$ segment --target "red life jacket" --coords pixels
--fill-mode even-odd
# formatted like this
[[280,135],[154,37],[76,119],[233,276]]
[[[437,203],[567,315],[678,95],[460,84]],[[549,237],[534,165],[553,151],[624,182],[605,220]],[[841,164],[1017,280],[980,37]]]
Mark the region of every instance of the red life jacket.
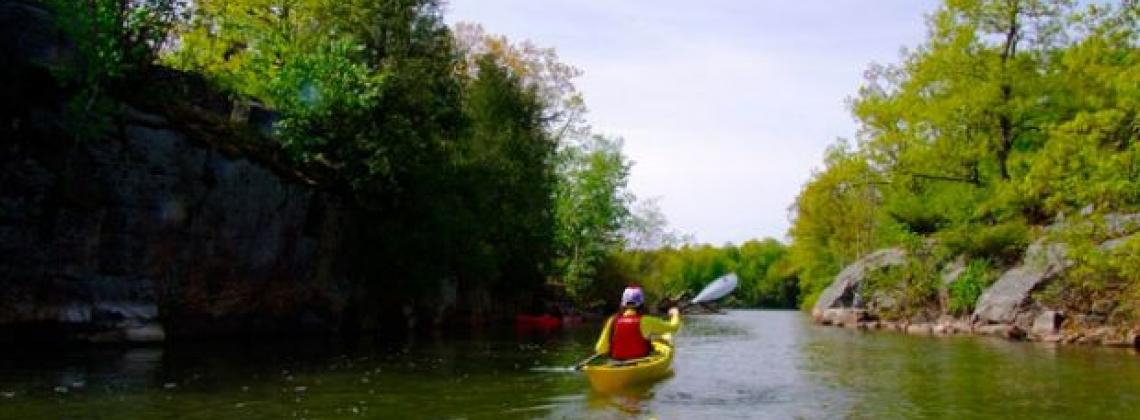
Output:
[[648,356],[651,350],[651,345],[649,340],[642,336],[640,327],[641,315],[636,313],[630,315],[622,314],[615,317],[611,328],[610,351],[610,358],[617,360],[626,360],[640,358]]

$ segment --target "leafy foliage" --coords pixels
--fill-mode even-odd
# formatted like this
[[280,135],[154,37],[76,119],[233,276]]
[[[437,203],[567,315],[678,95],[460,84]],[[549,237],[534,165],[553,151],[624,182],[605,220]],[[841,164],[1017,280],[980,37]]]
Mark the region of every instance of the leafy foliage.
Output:
[[792,308],[796,306],[799,296],[799,285],[786,260],[787,247],[774,239],[748,241],[738,246],[728,244],[721,247],[706,245],[689,245],[651,249],[629,249],[617,256],[614,263],[622,269],[621,282],[613,281],[609,283],[641,284],[653,297],[675,297],[685,294],[692,297],[714,280],[730,272],[736,272],[740,282],[737,289],[726,302],[736,306],[778,308]]
[[[862,125],[854,148],[844,141],[827,152],[825,167],[804,186],[793,208],[791,260],[799,274],[808,305],[843,265],[877,247],[906,245],[915,235],[935,242],[941,254],[962,254],[1005,267],[1017,261],[1028,244],[1044,230],[1032,227],[1050,223],[1056,215],[1137,211],[1140,207],[1137,170],[1138,107],[1138,9],[1130,2],[1078,6],[1067,0],[948,0],[930,17],[927,42],[905,53],[899,64],[871,66],[866,83],[852,101],[852,111]],[[964,300],[980,282],[959,285]]]
[[949,312],[955,315],[964,315],[972,312],[978,299],[984,291],[992,284],[995,279],[990,263],[984,259],[976,259],[970,261],[956,280],[948,287],[948,300],[947,304]]
[[563,148],[558,157],[558,182],[555,192],[555,201],[557,257],[555,261],[557,270],[571,295],[580,299],[586,295],[599,266],[609,257],[620,250],[623,245],[621,229],[630,217],[628,205],[633,198],[625,188],[631,164],[621,152],[621,141],[594,135],[590,140],[576,147]]
[[[556,204],[560,185],[592,185],[610,180],[590,178],[589,171],[559,171],[558,144],[548,121],[553,108],[544,76],[525,73],[510,64],[532,58],[510,56],[508,51],[464,48],[442,20],[440,4],[433,0],[334,1],[328,0],[198,0],[181,34],[179,48],[163,59],[169,65],[206,75],[240,99],[260,102],[281,114],[275,125],[276,137],[298,165],[325,167],[334,177],[332,189],[349,192],[361,214],[373,223],[351,233],[359,266],[353,270],[368,279],[364,290],[391,300],[435,292],[442,281],[456,282],[461,288],[484,287],[499,296],[524,295],[541,285],[555,270],[559,220]],[[595,258],[574,266],[587,273],[600,262]],[[474,42],[489,35],[480,33],[464,40]],[[628,168],[618,164],[622,184]],[[549,67],[570,68],[552,60]],[[582,182],[559,177],[583,176]],[[562,72],[563,84],[574,74]],[[551,49],[542,58],[555,60]],[[584,234],[605,235],[595,229]],[[384,293],[396,287],[401,293]]]
[[56,78],[63,87],[76,91],[65,111],[72,132],[79,138],[101,137],[110,128],[110,115],[113,111],[111,97],[124,91],[130,83],[148,70],[178,18],[178,11],[185,7],[181,0],[143,0],[131,1],[109,0],[43,0],[44,4],[52,10],[56,24],[74,45],[73,64],[52,69]]

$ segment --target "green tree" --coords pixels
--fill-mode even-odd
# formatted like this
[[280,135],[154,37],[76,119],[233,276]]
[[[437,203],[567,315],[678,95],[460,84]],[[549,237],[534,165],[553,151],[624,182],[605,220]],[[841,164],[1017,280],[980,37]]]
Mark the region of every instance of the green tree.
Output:
[[632,198],[626,187],[631,164],[621,151],[622,142],[597,135],[582,144],[563,148],[558,155],[558,182],[555,189],[555,235],[557,272],[572,296],[584,301],[590,290],[591,280],[607,257],[620,250],[623,244],[621,232],[630,215],[628,206]]
[[[852,110],[862,126],[854,149],[842,142],[827,153],[825,167],[804,186],[794,206],[790,260],[802,283],[806,306],[843,266],[876,248],[891,246],[932,253],[905,276],[922,276],[950,256],[959,255],[988,261],[999,268],[1018,262],[1026,245],[1043,230],[1031,226],[1052,223],[1058,214],[1136,211],[1138,204],[1136,177],[1137,99],[1137,9],[1132,2],[1090,4],[1078,7],[1068,0],[947,0],[930,18],[927,42],[906,53],[899,65],[871,66],[867,83],[852,102]],[[918,302],[929,292],[926,278],[909,278]],[[969,296],[983,282],[975,282],[958,294]],[[960,301],[957,310],[968,308]]]
[[[553,192],[555,180],[552,164],[556,145],[545,132],[541,117],[543,109],[533,87],[525,87],[522,80],[509,69],[498,65],[492,56],[486,55],[479,63],[479,71],[466,90],[464,109],[470,121],[457,157],[459,172],[457,189],[463,192],[463,205],[446,211],[468,213],[466,220],[452,222],[462,231],[457,239],[468,243],[460,257],[468,261],[477,258],[493,261],[493,269],[483,277],[493,278],[500,285],[523,290],[541,284],[549,273],[553,249]],[[486,273],[486,264],[476,262],[475,266],[484,266],[482,271],[469,266],[460,272]]]
[[110,116],[114,111],[111,98],[133,94],[133,86],[143,80],[152,67],[160,48],[165,45],[171,30],[178,21],[178,11],[185,7],[184,2],[176,0],[153,0],[131,1],[107,0],[41,0],[52,11],[56,24],[74,45],[74,64],[52,69],[60,85],[75,92],[65,111],[73,133],[79,138],[100,136],[110,129]]

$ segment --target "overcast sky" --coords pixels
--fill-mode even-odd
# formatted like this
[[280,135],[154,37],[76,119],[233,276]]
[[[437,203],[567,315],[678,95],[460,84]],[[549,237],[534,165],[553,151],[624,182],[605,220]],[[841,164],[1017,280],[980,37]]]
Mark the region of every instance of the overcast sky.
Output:
[[591,112],[586,116],[597,132],[624,138],[626,154],[635,162],[629,186],[638,197],[661,197],[660,205],[674,230],[693,234],[699,242],[719,244],[764,237],[786,240],[789,207],[814,168],[820,168],[824,148],[838,137],[852,137],[857,129],[844,101],[856,93],[868,64],[898,62],[900,47],[917,45],[925,36],[924,15],[936,8],[936,0],[803,0],[799,1],[655,0],[450,0],[445,13],[449,23],[464,21],[481,23],[488,32],[557,49],[562,60],[585,71],[577,83]]

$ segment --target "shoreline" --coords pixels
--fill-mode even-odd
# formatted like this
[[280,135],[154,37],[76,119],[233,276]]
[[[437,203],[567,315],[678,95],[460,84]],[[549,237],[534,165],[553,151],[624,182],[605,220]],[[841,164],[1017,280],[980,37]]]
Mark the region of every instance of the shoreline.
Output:
[[909,335],[932,337],[965,336],[985,336],[1002,338],[1012,341],[1019,341],[1071,345],[1079,345],[1140,350],[1140,331],[1127,328],[1106,326],[1087,328],[1063,328],[1055,324],[1052,328],[1037,321],[1046,321],[1044,316],[1038,318],[1031,327],[1027,328],[1014,324],[987,324],[971,322],[967,317],[957,317],[944,316],[934,322],[919,322],[884,320],[876,317],[865,310],[833,308],[822,311],[814,311],[811,315],[813,325],[844,328],[862,331],[892,331]]

